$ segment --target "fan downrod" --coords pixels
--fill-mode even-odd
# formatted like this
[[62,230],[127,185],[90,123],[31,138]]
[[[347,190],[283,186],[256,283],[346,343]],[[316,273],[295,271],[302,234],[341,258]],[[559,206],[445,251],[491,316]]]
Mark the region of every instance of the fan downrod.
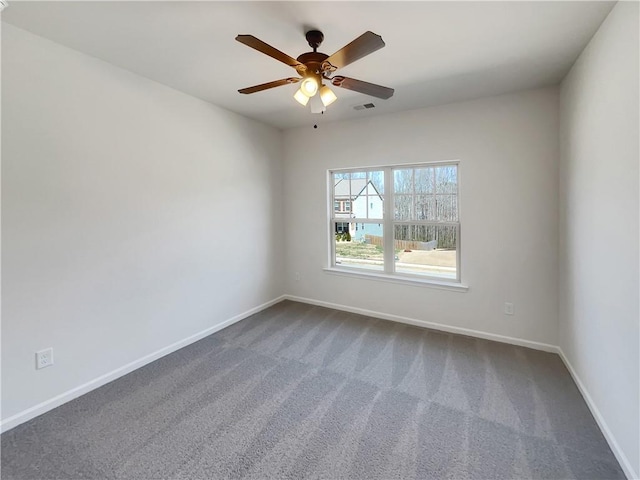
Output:
[[318,30],[311,30],[306,33],[305,37],[308,43],[313,49],[315,53],[318,47],[320,46],[324,39],[324,36],[322,32]]

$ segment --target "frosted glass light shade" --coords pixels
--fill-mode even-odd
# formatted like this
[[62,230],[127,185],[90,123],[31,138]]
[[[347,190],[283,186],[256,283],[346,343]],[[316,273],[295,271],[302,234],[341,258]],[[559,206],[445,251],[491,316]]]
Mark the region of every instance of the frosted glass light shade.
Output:
[[300,91],[309,98],[314,96],[318,90],[318,83],[316,79],[312,77],[306,77],[302,82],[300,87]]
[[311,113],[318,114],[319,114],[323,113],[326,109],[322,102],[319,94],[312,97],[311,96],[310,103],[310,107]]
[[337,97],[333,91],[327,86],[322,86],[322,87],[319,92],[322,102],[325,107],[330,105],[331,104],[337,99]]
[[300,103],[301,105],[306,106],[309,101],[309,97],[303,93],[303,92],[300,88],[294,95],[294,99]]

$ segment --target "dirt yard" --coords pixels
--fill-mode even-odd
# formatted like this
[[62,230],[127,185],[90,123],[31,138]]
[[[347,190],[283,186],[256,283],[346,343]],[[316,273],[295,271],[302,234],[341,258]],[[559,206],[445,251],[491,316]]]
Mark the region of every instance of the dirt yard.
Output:
[[[397,251],[396,254],[399,263],[422,265],[426,265],[446,267],[456,267],[456,251],[452,250],[433,250],[429,251],[419,250],[412,250],[411,252]],[[382,247],[356,242],[336,242],[336,255],[339,257],[358,259],[381,260],[383,257]]]
[[449,267],[456,267],[456,250],[433,250],[429,251],[417,250],[413,250],[410,252],[406,252],[402,251],[397,253],[398,261],[402,263],[411,264],[427,265]]

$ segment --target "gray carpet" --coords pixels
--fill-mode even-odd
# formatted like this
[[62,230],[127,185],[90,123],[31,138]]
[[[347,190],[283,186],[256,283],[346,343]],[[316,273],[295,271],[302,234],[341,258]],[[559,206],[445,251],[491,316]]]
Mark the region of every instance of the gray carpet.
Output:
[[104,478],[138,479],[301,478],[348,479],[515,479],[617,479],[625,477],[559,356],[529,349],[407,326],[319,307],[285,301],[16,428],[2,435],[2,479],[47,479]]

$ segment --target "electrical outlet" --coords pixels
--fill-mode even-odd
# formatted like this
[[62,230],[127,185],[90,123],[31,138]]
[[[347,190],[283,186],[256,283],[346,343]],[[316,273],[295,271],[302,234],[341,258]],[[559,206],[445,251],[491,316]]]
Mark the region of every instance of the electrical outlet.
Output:
[[509,302],[506,302],[504,305],[504,313],[507,315],[514,315],[514,304]]
[[53,348],[48,348],[43,350],[36,352],[36,369],[41,369],[53,365],[54,361],[53,360]]
[[295,272],[295,276],[294,277],[296,282],[299,282],[300,280],[300,274],[299,272]]

